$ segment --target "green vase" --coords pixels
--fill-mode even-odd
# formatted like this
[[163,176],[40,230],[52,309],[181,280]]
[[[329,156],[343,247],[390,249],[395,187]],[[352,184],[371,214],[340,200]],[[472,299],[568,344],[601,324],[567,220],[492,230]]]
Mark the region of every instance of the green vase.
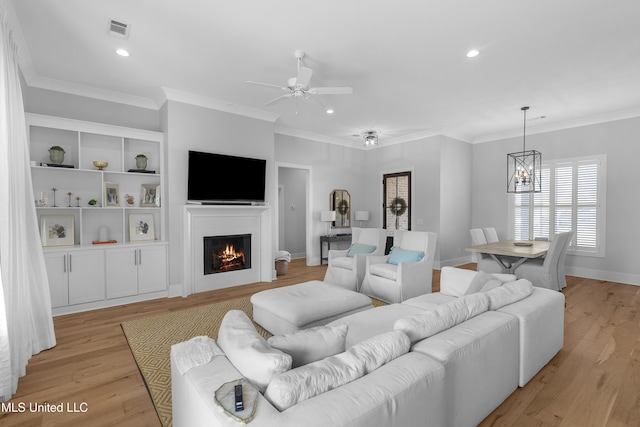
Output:
[[142,170],[146,169],[147,165],[147,160],[149,160],[145,157],[136,157],[136,165],[137,169],[141,169]]
[[53,164],[62,164],[64,160],[64,156],[65,152],[60,150],[55,149],[49,149],[50,159]]

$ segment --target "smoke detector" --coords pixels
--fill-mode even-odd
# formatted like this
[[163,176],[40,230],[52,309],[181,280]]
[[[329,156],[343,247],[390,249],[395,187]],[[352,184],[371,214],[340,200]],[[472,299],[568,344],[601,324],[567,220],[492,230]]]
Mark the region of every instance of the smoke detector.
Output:
[[128,39],[129,37],[130,25],[122,22],[110,19],[108,21],[108,33],[113,36],[119,38],[124,39]]

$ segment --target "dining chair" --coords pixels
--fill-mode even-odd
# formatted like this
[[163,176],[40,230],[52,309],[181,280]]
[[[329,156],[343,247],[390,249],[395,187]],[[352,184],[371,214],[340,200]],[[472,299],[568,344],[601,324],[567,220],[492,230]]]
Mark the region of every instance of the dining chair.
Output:
[[361,290],[364,294],[391,304],[400,303],[407,299],[432,292],[432,281],[433,267],[437,241],[437,234],[432,232],[395,230],[394,234],[393,245],[391,253],[385,256],[367,256],[366,261],[366,271]]
[[513,273],[520,279],[523,278],[528,279],[535,286],[542,287],[558,291],[566,287],[566,283],[564,266],[567,250],[574,233],[572,230],[568,232],[556,234],[551,241],[549,249],[544,258],[529,259],[515,269]]
[[[483,271],[487,273],[509,273],[508,269],[506,269],[498,262],[489,255],[484,253],[475,252],[472,254],[476,255],[477,271]],[[474,246],[488,243],[484,232],[482,228],[470,229],[470,233],[473,247]]]
[[482,228],[485,235],[487,243],[489,243],[498,242],[499,240],[496,230],[494,227],[490,227],[486,228]]
[[364,277],[366,267],[365,258],[370,255],[384,255],[386,236],[386,230],[379,228],[362,228],[352,227],[352,244],[347,250],[329,250],[328,255],[328,265],[323,282],[338,284],[348,290],[359,291]]

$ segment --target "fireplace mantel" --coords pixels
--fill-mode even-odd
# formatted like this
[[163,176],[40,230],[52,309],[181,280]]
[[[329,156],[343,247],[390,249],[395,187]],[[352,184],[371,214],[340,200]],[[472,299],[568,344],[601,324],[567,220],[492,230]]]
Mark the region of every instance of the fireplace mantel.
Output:
[[[274,265],[273,261],[269,206],[253,206],[221,205],[210,206],[192,205],[185,205],[183,209],[184,229],[184,296],[194,293],[224,288],[257,282],[271,282],[273,275]],[[204,237],[220,235],[241,234],[251,234],[251,254],[252,264],[250,269],[239,270],[207,275],[204,274]]]

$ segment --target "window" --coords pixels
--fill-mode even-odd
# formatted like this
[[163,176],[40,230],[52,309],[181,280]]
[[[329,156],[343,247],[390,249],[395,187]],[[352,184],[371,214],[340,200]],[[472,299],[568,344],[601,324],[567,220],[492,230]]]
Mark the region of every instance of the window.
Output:
[[514,240],[532,240],[538,238],[549,238],[558,233],[575,230],[575,235],[569,247],[570,252],[579,255],[604,256],[605,250],[604,240],[606,156],[593,157],[545,162],[542,167],[542,191],[538,193],[513,194],[510,205],[511,230]]
[[411,203],[410,199],[411,189],[411,171],[388,174],[383,175],[383,198],[384,202],[383,228],[387,229],[389,234],[393,236],[393,230],[411,230]]

